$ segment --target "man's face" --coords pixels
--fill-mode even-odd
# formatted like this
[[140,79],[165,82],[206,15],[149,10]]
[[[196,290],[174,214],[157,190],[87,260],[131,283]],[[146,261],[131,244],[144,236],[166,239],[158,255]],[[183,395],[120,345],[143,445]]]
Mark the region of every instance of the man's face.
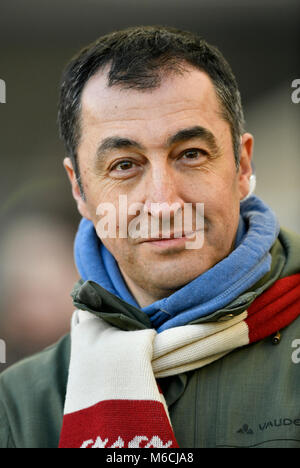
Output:
[[[73,192],[81,214],[92,221],[96,227],[100,218],[96,213],[98,205],[102,203],[112,203],[119,210],[119,195],[126,195],[128,206],[137,202],[143,204],[145,217],[151,222],[151,218],[161,216],[162,212],[152,211],[151,204],[160,203],[172,204],[178,202],[184,211],[186,204],[192,204],[194,211],[197,203],[204,203],[204,243],[201,249],[187,249],[183,238],[171,241],[152,242],[147,239],[117,238],[106,238],[101,240],[116,259],[126,281],[133,292],[136,288],[146,291],[153,299],[167,296],[209,269],[224,258],[232,251],[239,220],[239,200],[247,195],[249,188],[250,164],[252,145],[252,135],[245,134],[242,141],[241,166],[238,172],[235,163],[230,126],[221,115],[221,109],[211,80],[205,73],[189,67],[183,75],[170,75],[164,78],[159,88],[152,90],[126,90],[116,86],[108,88],[106,84],[106,73],[100,72],[90,79],[82,92],[81,139],[78,148],[78,159],[85,200],[81,200],[75,176],[69,160],[65,162],[73,187]],[[128,223],[139,214],[127,215]],[[173,229],[171,212],[171,234]]]

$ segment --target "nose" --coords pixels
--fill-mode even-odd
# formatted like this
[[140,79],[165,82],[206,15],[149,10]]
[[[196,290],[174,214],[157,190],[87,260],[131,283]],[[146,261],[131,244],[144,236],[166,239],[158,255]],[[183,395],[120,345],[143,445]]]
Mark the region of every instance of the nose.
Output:
[[179,210],[183,208],[184,202],[180,195],[180,183],[176,175],[174,170],[170,167],[160,165],[152,168],[145,185],[145,191],[144,212],[158,218],[171,215],[172,218]]

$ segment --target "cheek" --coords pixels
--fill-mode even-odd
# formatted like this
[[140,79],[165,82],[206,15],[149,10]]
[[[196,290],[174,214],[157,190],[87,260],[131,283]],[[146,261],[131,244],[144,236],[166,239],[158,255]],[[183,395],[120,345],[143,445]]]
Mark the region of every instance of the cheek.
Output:
[[114,208],[118,214],[118,196],[116,193],[115,187],[113,187],[106,181],[100,181],[93,177],[87,178],[84,181],[83,186],[86,199],[85,203],[90,214],[90,216],[94,224],[100,221],[101,216],[97,215],[97,212],[101,206],[105,206],[107,204]]
[[198,189],[199,196],[204,204],[205,219],[208,227],[212,234],[214,233],[224,238],[233,236],[237,228],[240,207],[237,177],[215,177],[209,180]]
[[214,174],[215,175],[210,174],[210,177],[205,177],[199,178],[198,184],[190,185],[189,191],[193,194],[193,198],[206,204],[208,208],[212,210],[221,211],[228,205],[236,205],[236,202],[239,198],[238,186],[236,177],[224,177]]
[[126,239],[111,239],[105,238],[107,239],[101,239],[101,241],[109,252],[111,253],[117,262],[120,266],[127,265],[135,265],[137,261],[135,257],[135,250],[131,248]]

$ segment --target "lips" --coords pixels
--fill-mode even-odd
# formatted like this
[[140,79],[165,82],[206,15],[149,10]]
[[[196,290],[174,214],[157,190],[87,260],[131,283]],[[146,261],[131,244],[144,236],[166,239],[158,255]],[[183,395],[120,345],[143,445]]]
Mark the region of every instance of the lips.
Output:
[[196,233],[196,231],[194,231],[189,233],[183,234],[181,232],[176,234],[177,233],[173,233],[169,236],[171,237],[165,237],[162,235],[161,235],[158,237],[146,239],[141,242],[145,242],[164,241],[172,240],[176,239],[187,238]]
[[147,239],[143,239],[138,243],[150,243],[153,245],[157,245],[161,247],[165,246],[165,247],[169,245],[170,246],[180,245],[184,242],[191,240],[197,233],[201,231],[201,229],[198,229],[198,230],[185,233],[181,232],[176,234],[177,233],[173,233],[166,237],[162,237],[162,234],[160,234],[160,237],[151,238]]

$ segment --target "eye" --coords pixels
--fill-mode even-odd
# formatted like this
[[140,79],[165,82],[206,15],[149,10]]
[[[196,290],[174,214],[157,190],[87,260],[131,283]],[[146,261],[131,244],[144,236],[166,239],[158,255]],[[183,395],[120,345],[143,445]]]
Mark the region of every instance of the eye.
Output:
[[134,167],[134,163],[132,161],[128,160],[121,160],[123,161],[119,161],[119,162],[112,166],[111,170],[117,170],[121,172],[124,172],[133,168]]
[[184,151],[181,156],[185,159],[193,161],[194,160],[198,160],[198,159],[203,157],[208,156],[208,152],[206,150],[200,149],[190,149]]

